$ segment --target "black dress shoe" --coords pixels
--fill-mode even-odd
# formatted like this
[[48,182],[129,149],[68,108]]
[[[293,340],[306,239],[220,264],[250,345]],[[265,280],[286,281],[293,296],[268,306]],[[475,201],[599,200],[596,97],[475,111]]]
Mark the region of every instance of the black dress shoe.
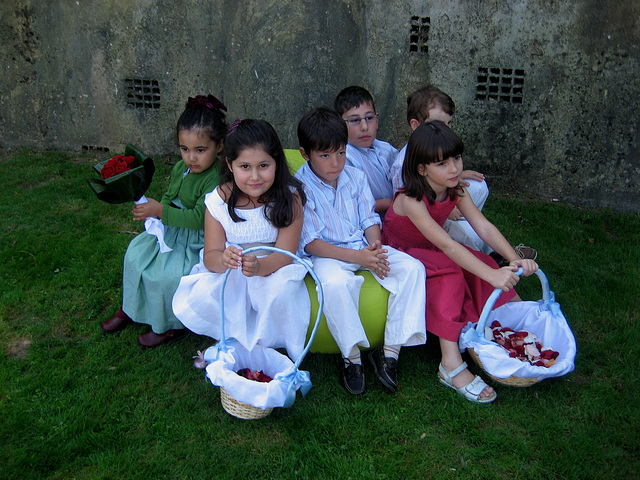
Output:
[[348,364],[344,368],[342,373],[343,379],[343,384],[345,388],[349,393],[357,395],[364,393],[365,389],[365,381],[363,369],[363,364],[355,364],[347,360]]
[[119,331],[123,329],[132,323],[132,319],[127,315],[126,315],[121,308],[115,315],[107,320],[101,324],[101,327],[104,332],[110,333],[114,333]]
[[385,357],[384,354],[383,348],[378,348],[371,352],[368,356],[369,359],[374,368],[375,374],[382,384],[392,392],[396,392],[398,385],[398,374],[397,376],[398,363],[397,359],[390,357]]
[[145,333],[138,336],[138,343],[142,346],[148,348],[152,348],[178,339],[183,337],[187,333],[187,329],[171,329],[161,334],[157,334],[151,330]]

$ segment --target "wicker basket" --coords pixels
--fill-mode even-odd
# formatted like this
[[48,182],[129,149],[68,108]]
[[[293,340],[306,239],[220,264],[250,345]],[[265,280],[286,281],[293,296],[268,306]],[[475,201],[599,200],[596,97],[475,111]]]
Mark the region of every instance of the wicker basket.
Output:
[[273,409],[269,408],[264,410],[236,400],[222,387],[220,389],[221,403],[224,410],[231,415],[241,419],[245,419],[247,420],[263,418],[270,414]]
[[493,375],[486,370],[480,359],[479,355],[475,352],[473,348],[468,348],[467,351],[470,355],[474,362],[478,364],[487,375],[493,380],[499,383],[507,386],[522,387],[527,387],[533,385],[540,380],[536,378],[528,378],[512,376],[505,378],[500,378]]
[[[500,307],[492,314],[493,308],[502,291],[496,288],[486,302],[477,324],[471,328],[462,332],[459,341],[460,349],[468,351],[472,360],[479,365],[486,374],[494,381],[506,386],[523,387],[531,386],[546,378],[563,375],[573,370],[576,347],[574,337],[559,306],[555,301],[555,295],[551,292],[546,276],[540,269],[535,272],[541,282],[542,290],[542,300],[535,302],[518,302]],[[490,318],[500,318],[498,312],[510,318],[517,319],[517,323],[510,326],[516,329],[516,324],[525,325],[533,325],[540,321],[539,326],[545,325],[547,330],[553,332],[555,341],[562,340],[563,349],[560,353],[564,358],[555,366],[549,369],[541,366],[535,366],[513,369],[511,375],[503,378],[490,371],[495,368],[495,362],[520,362],[519,360],[509,357],[505,350],[495,342],[488,341],[485,336],[485,328]],[[483,345],[490,345],[491,352],[500,351],[500,355],[490,355],[492,363],[487,366],[482,363],[480,352],[487,361],[483,352],[488,353]],[[524,328],[539,335],[545,332],[534,329]],[[522,268],[516,274],[522,275]],[[526,373],[526,376],[516,376],[519,374]],[[478,353],[473,347],[479,348]],[[552,321],[557,323],[546,323]]]
[[[292,365],[296,372],[300,364],[308,352],[317,332],[321,319],[324,302],[324,296],[321,284],[310,263],[301,259],[291,252],[274,247],[268,246],[255,246],[244,250],[244,254],[262,250],[267,250],[284,254],[288,256],[305,267],[316,283],[318,296],[318,302],[319,306],[314,327],[307,341],[307,343],[302,353]],[[224,410],[231,415],[241,419],[258,419],[263,418],[270,414],[273,408],[261,408],[238,400],[231,395],[221,384],[220,387],[221,403]],[[224,306],[224,290],[231,270],[227,269],[225,273],[220,295],[221,315],[221,339],[216,346],[223,351],[226,347],[227,339],[224,328],[225,323]],[[283,406],[288,407],[294,402],[291,398],[291,402],[285,401]],[[274,372],[268,374],[275,378]],[[311,386],[309,381],[307,389]]]

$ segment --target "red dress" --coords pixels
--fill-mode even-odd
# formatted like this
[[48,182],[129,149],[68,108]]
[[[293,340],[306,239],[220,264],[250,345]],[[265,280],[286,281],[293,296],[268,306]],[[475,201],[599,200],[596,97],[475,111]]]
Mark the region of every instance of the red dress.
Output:
[[[404,252],[421,261],[425,266],[427,275],[426,286],[426,327],[429,332],[449,341],[457,342],[461,329],[469,322],[477,322],[487,299],[494,290],[492,285],[460,267],[444,253],[423,236],[408,217],[396,215],[391,204],[385,215],[382,232],[382,243]],[[430,205],[425,195],[423,199],[432,218],[442,226],[457,203],[457,199],[440,202]],[[493,268],[498,268],[496,263],[489,255],[473,250],[467,249],[482,261]],[[515,297],[516,290],[512,289],[499,296],[494,308],[501,306]]]

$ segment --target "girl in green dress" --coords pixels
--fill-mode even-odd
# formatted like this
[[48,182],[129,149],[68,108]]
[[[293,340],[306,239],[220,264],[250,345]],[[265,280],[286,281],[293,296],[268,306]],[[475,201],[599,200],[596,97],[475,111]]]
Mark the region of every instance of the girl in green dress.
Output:
[[101,324],[101,328],[108,333],[120,331],[133,322],[148,324],[151,329],[137,338],[142,347],[154,347],[183,336],[186,332],[185,328],[172,312],[171,304],[174,293],[182,276],[188,274],[194,265],[199,262],[199,254],[204,242],[204,196],[218,186],[221,172],[218,154],[223,150],[225,137],[228,129],[225,118],[226,106],[212,95],[205,96],[199,95],[189,99],[177,125],[177,136],[182,158],[173,169],[168,190],[159,201],[149,198],[147,203],[135,205],[133,209],[134,220],[144,221],[148,217],[158,217],[164,226],[164,243],[172,250],[161,252],[157,237],[146,232],[141,233],[131,241],[125,253],[123,275],[123,301],[121,309],[111,318]]

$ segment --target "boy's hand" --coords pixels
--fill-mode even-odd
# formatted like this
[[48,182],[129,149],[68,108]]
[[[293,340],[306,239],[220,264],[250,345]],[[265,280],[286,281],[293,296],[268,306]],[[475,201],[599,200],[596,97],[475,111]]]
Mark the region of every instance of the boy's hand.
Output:
[[250,277],[254,276],[257,274],[259,267],[259,259],[253,254],[247,254],[242,257],[242,272],[245,276]]
[[242,265],[242,250],[237,248],[238,247],[230,246],[223,251],[222,258],[223,267],[231,269],[236,269]]
[[463,170],[460,176],[461,176],[463,186],[467,187],[471,184],[467,180],[474,180],[480,182],[485,181],[485,176],[481,173],[471,170]]
[[390,270],[387,253],[387,249],[383,249],[380,241],[376,241],[359,251],[361,260],[358,263],[369,270],[374,273],[380,278],[385,278]]
[[151,198],[148,198],[148,202],[140,204],[134,205],[132,212],[134,216],[134,220],[140,221],[144,221],[148,217],[157,217],[161,219],[162,216],[163,206],[161,203]]
[[520,277],[516,274],[517,268],[514,271],[513,267],[510,265],[497,269],[493,269],[490,277],[488,281],[494,288],[498,288],[506,292],[508,292],[512,288],[518,283]]
[[510,262],[509,266],[511,266],[513,271],[517,271],[521,266],[523,269],[522,276],[528,276],[534,273],[538,270],[538,265],[534,260],[528,259],[521,259]]
[[449,216],[448,219],[454,221],[455,221],[463,217],[462,213],[460,211],[456,205],[452,211]]

